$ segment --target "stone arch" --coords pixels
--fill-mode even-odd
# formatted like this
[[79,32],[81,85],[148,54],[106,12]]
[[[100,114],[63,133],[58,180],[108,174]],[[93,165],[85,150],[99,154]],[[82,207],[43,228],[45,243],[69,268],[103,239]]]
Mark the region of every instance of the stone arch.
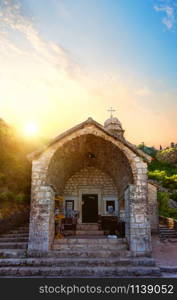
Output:
[[[33,164],[32,181],[34,177],[34,185],[36,179],[40,180],[40,184],[45,185],[47,184],[47,171],[49,167],[51,161],[54,156],[59,149],[63,146],[74,140],[75,138],[84,136],[91,135],[97,138],[102,138],[106,142],[110,143],[117,148],[128,161],[132,171],[134,184],[137,184],[140,179],[142,173],[142,169],[145,169],[144,174],[146,173],[146,163],[144,163],[142,158],[138,156],[138,154],[129,147],[119,140],[92,125],[93,126],[87,126],[84,128],[78,129],[77,131],[65,136],[49,146],[36,158],[38,159],[33,160]],[[38,174],[36,176],[36,170]]]
[[128,185],[134,183],[135,179],[133,175],[130,163],[125,155],[122,151],[109,141],[104,140],[102,137],[94,136],[96,135],[86,134],[88,135],[80,136],[76,137],[70,141],[68,141],[56,150],[51,159],[47,169],[45,183],[47,185],[53,185],[59,194],[62,196],[65,183],[68,179],[78,171],[86,167],[90,166],[95,167],[101,170],[109,175],[113,180],[117,188],[120,198],[123,197],[124,192]]

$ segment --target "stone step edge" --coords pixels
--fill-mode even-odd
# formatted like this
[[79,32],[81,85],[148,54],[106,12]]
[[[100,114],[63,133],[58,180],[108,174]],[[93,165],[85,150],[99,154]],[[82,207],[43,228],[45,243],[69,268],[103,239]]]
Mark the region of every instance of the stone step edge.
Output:
[[[28,238],[24,237],[20,237],[22,238],[0,238],[0,243],[4,243],[2,242],[6,243],[10,243],[14,242],[15,243],[28,242]],[[18,241],[20,240],[26,240],[24,241]]]
[[[115,258],[91,258],[89,259],[94,261],[101,260],[108,260],[117,261],[124,260],[141,261],[151,261],[155,262],[155,259],[151,257],[142,257],[136,258],[132,257],[130,258],[126,258],[122,256],[123,257]],[[11,262],[16,261],[25,261],[30,260],[28,261],[40,260],[44,260],[51,261],[55,260],[55,258],[45,257],[36,258],[28,257],[26,258],[13,258],[1,259],[0,257],[0,262],[5,261]],[[75,260],[87,260],[87,258],[85,258],[81,257],[81,258],[64,257],[62,258],[56,258],[56,261],[64,261],[68,259]],[[165,265],[164,269],[166,267]],[[177,266],[175,267],[176,269],[177,267]],[[164,266],[159,266],[162,267]],[[168,265],[167,267],[169,267]]]
[[91,239],[83,238],[85,239],[77,238],[73,239],[75,238],[71,239],[57,239],[59,240],[55,239],[54,242],[54,244],[70,244],[79,243],[77,242],[82,243],[91,243],[91,242],[100,244],[104,243],[117,244],[126,244],[126,240],[119,239],[119,240],[117,239],[113,240],[115,239],[110,239],[110,240],[106,238],[104,239]]
[[[30,255],[38,255],[34,257],[46,257],[46,255],[62,253],[62,254],[66,253],[64,254],[68,253],[62,249],[61,251],[59,250],[52,250],[45,252],[31,251],[30,249],[29,253],[29,257],[33,257],[33,256]],[[91,250],[85,251],[84,249],[84,253],[98,253],[106,252],[110,253],[111,252],[119,254],[122,251],[116,248],[117,249],[112,251],[108,249]],[[18,251],[22,252],[23,251],[27,251],[24,249],[20,249],[16,248],[12,249],[8,248],[3,248],[1,249],[0,250],[0,254],[5,251],[8,252],[13,252]],[[78,249],[74,250],[70,250],[69,248],[69,253],[78,253],[83,252]],[[125,253],[130,253],[130,251],[126,249],[122,252]]]
[[86,233],[89,232],[93,233],[91,232],[96,233],[94,232],[100,233],[104,233],[104,230],[92,230],[94,229],[90,230],[90,229],[85,230],[79,229],[78,231],[78,228],[75,232],[77,233],[78,232]]
[[80,247],[71,248],[67,247],[69,248],[64,248],[54,247],[53,250],[55,251],[59,250],[58,251],[62,250],[60,251],[71,251],[69,252],[73,251],[73,252],[77,251],[82,253],[84,252],[88,253],[86,252],[91,252],[106,251],[113,252],[120,251],[124,251],[128,249],[126,247],[112,248],[106,247],[108,248],[101,248],[98,250],[97,251],[97,247],[93,248],[91,247],[87,248],[82,247],[78,248]]
[[33,252],[31,253],[27,252],[27,257],[33,258],[56,257],[61,257],[61,256],[65,257],[69,257],[71,258],[79,256],[81,258],[91,258],[89,257],[97,258],[104,257],[108,258],[115,257],[132,257],[132,255],[130,251],[128,250],[110,251],[112,250],[101,250],[97,251],[93,250],[89,251],[84,251],[84,255],[81,255],[81,251],[77,250],[72,251],[64,250],[59,251],[55,250],[52,250],[52,251],[45,253],[41,253],[43,254]]
[[11,237],[28,237],[29,235],[30,234],[22,233],[18,233],[20,234],[14,233],[6,233],[8,234],[3,234],[0,236],[1,238],[8,237],[6,238]]
[[57,272],[62,272],[62,271],[66,272],[68,271],[74,273],[72,272],[84,271],[86,274],[89,270],[91,272],[95,271],[98,273],[101,271],[114,271],[112,272],[121,271],[125,271],[126,273],[130,273],[133,271],[139,273],[142,271],[158,271],[156,272],[160,273],[160,268],[156,266],[127,266],[129,267],[123,266],[115,266],[117,267],[110,266],[112,267],[105,266],[97,267],[99,266],[87,267],[88,268],[82,267],[78,267],[72,266],[72,270],[71,267],[56,267],[51,269],[51,267],[32,267],[26,266],[28,267],[23,266],[21,267],[0,267],[0,275],[2,271],[17,271],[15,272],[22,271],[35,271],[39,272],[43,271],[47,271],[50,273],[52,273],[52,271]]
[[175,266],[159,266],[159,267],[161,271],[162,272],[173,273],[177,273],[177,265]]
[[110,264],[118,264],[118,266],[121,266],[121,264],[126,264],[129,266],[156,266],[155,264],[155,260],[153,259],[135,259],[122,257],[118,258],[72,258],[68,257],[70,258],[65,257],[67,258],[8,258],[0,259],[0,267],[4,267],[7,266],[11,267],[24,266],[41,266],[41,267],[45,266],[47,267],[50,263],[52,267],[54,265],[52,264],[57,264],[61,263],[71,264],[71,266],[78,263],[83,264],[85,263],[89,265],[96,262],[96,266],[100,266],[98,265],[100,264],[104,266],[105,263]]

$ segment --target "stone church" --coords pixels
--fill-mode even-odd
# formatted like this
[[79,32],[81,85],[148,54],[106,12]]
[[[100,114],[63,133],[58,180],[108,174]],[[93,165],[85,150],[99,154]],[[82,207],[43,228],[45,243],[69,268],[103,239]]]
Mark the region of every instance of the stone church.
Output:
[[91,118],[59,135],[54,139],[43,149],[35,152],[30,155],[32,162],[32,193],[30,217],[30,225],[28,251],[45,252],[52,249],[55,237],[55,198],[60,197],[63,201],[63,214],[69,208],[78,212],[77,226],[82,226],[82,224],[97,224],[99,217],[112,215],[125,224],[125,237],[127,245],[133,256],[151,256],[151,232],[157,230],[158,226],[158,218],[156,192],[156,187],[148,182],[147,173],[147,164],[151,162],[151,158],[125,139],[124,135],[124,131],[119,120],[111,115],[109,119],[105,121],[104,126],[100,124]]

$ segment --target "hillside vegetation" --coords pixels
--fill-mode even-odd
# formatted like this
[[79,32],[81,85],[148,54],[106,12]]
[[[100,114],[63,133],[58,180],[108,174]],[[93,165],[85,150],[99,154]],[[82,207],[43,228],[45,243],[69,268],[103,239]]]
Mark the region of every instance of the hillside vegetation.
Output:
[[26,157],[26,156],[29,151],[29,146],[20,138],[18,136],[12,127],[8,126],[1,118],[0,121],[0,218],[10,215],[13,211],[18,210],[28,205],[29,201],[30,189],[30,182],[31,166]]
[[176,164],[177,162],[177,148],[172,148],[174,147],[163,150],[159,151],[158,152],[156,156],[159,161],[169,163]]
[[177,202],[177,148],[170,148],[163,150],[159,151],[152,147],[148,147],[142,144],[137,147],[153,158],[151,162],[148,167],[148,178],[156,182],[159,187],[158,192],[159,214],[166,217],[171,217],[177,220],[177,209],[169,207],[169,203],[170,199],[171,199]]

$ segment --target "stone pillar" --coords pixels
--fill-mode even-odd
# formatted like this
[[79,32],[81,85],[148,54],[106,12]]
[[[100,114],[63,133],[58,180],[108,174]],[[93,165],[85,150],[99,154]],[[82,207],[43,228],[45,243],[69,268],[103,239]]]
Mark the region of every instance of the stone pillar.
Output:
[[30,215],[29,238],[28,249],[29,253],[33,251],[44,252],[50,250],[53,242],[54,236],[54,198],[55,194],[53,188],[50,186],[39,186],[35,189],[34,185],[32,188],[31,210]]
[[152,251],[151,242],[151,237],[150,224],[148,218],[148,214],[147,207],[148,209],[147,196],[147,186],[146,184],[142,185],[138,185],[130,185],[129,188],[129,236],[128,238],[130,250],[134,256],[150,256]]

